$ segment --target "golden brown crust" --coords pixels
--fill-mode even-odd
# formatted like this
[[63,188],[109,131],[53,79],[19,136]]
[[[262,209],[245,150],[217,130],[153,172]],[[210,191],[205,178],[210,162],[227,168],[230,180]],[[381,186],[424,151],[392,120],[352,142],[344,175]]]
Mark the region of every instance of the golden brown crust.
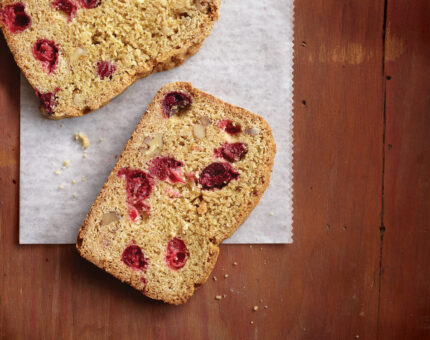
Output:
[[[182,42],[180,48],[172,49],[142,65],[140,68],[133,69],[133,74],[129,74],[122,79],[115,82],[115,87],[111,88],[108,93],[103,94],[93,93],[89,99],[85,98],[85,106],[78,109],[70,99],[67,105],[62,105],[58,111],[53,114],[48,114],[41,106],[40,111],[46,118],[55,120],[80,116],[87,114],[109,103],[115,97],[123,92],[137,80],[145,77],[153,73],[171,69],[182,64],[188,58],[197,52],[211,31],[215,22],[218,18],[220,0],[212,0],[207,2],[209,7],[207,19],[199,28],[199,31],[193,35],[191,39],[187,39]],[[20,33],[10,33],[6,27],[0,21],[0,27],[2,30],[6,41],[13,55],[16,62],[34,90],[37,90],[41,82],[41,78],[35,75],[32,68],[28,66],[28,58],[34,58],[26,52],[24,53],[21,45],[17,44],[17,38]],[[15,1],[7,0],[0,6],[1,8],[9,4],[15,3]],[[44,0],[34,0],[34,6],[43,8],[42,4],[38,6],[38,1],[46,1]],[[44,73],[43,77],[50,77]],[[196,0],[197,3],[202,1]]]
[[119,274],[115,268],[107,267],[96,253],[83,245],[86,239],[94,239],[92,230],[87,236],[88,228],[94,228],[93,223],[94,218],[103,208],[107,195],[108,189],[112,190],[112,184],[116,179],[118,170],[127,165],[136,149],[136,140],[143,137],[143,133],[150,133],[155,119],[160,119],[160,102],[167,91],[173,90],[187,92],[193,97],[198,97],[200,102],[205,101],[214,105],[218,111],[229,112],[239,119],[246,119],[264,131],[264,156],[260,161],[259,168],[255,169],[256,185],[251,187],[252,191],[249,199],[238,207],[234,223],[210,232],[204,238],[209,238],[207,264],[196,281],[194,276],[187,283],[187,290],[172,296],[166,296],[163,291],[148,288],[142,292],[150,298],[159,299],[172,304],[184,303],[187,299],[193,295],[194,290],[206,281],[215,265],[219,251],[219,245],[222,241],[231,236],[236,229],[243,223],[260,200],[269,183],[276,149],[270,127],[264,119],[244,109],[227,104],[221,100],[192,87],[190,83],[177,82],[165,85],[157,93],[127,144],[123,152],[87,216],[78,234],[77,249],[83,257],[139,290],[138,286],[125,275]]

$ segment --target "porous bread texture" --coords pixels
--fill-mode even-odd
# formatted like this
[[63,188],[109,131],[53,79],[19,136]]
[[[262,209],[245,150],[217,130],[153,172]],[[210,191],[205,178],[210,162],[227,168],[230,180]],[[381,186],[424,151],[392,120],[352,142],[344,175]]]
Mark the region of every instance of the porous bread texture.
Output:
[[[243,109],[226,103],[193,87],[190,83],[169,83],[159,90],[133,134],[81,227],[77,241],[77,249],[82,256],[104,270],[141,291],[146,296],[173,304],[183,304],[207,279],[214,267],[219,253],[219,244],[231,235],[244,221],[259,201],[269,182],[276,148],[270,127],[263,118]],[[125,180],[117,176],[119,170],[125,168],[147,170],[149,161],[160,156],[168,156],[183,162],[183,173],[199,175],[206,166],[218,160],[214,156],[214,150],[224,143],[236,141],[246,143],[248,151],[244,158],[232,164],[240,176],[221,189],[205,190],[193,181],[172,184],[155,179],[155,186],[147,202],[151,207],[151,214],[137,223],[131,222],[127,210]],[[189,257],[184,267],[176,271],[169,268],[165,262],[167,244],[174,237],[182,239],[188,248]],[[171,90],[189,94],[193,101],[189,108],[169,118],[163,114],[162,100]],[[131,244],[139,245],[149,262],[148,269],[140,271],[126,266],[121,259],[122,251]],[[225,119],[241,124],[242,132],[234,136],[228,134],[219,128],[218,122]],[[193,127],[203,121],[206,125],[204,138],[196,138]],[[101,225],[101,219],[112,213],[120,219],[107,225]],[[155,148],[150,142],[155,138],[158,142]],[[146,285],[140,278],[145,277]]]
[[[42,114],[51,119],[59,119],[84,115],[106,104],[114,97],[122,92],[138,78],[145,77],[152,73],[170,69],[183,63],[186,58],[197,52],[218,18],[219,0],[102,0],[98,7],[87,9],[79,5],[79,0],[71,0],[78,5],[76,16],[70,20],[64,12],[56,9],[52,6],[53,0],[21,0],[25,5],[25,12],[32,18],[31,26],[21,32],[12,33],[0,22],[4,34],[17,63],[33,88],[41,93],[55,93],[56,100],[53,114],[41,108]],[[59,47],[59,60],[54,72],[48,73],[40,61],[33,56],[33,46],[38,39],[46,39],[54,41]],[[115,65],[116,69],[111,80],[108,76],[102,79],[97,72],[98,61],[108,61]],[[16,0],[6,0],[1,3],[0,8],[19,2]]]

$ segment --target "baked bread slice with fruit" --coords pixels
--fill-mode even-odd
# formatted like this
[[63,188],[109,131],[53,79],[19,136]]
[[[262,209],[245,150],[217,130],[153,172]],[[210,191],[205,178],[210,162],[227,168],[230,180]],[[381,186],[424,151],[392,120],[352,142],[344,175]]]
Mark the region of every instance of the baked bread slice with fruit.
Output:
[[218,18],[220,0],[30,0],[23,1],[5,0],[0,3],[0,26],[17,63],[35,91],[40,103],[42,113],[49,118],[54,119],[81,116],[103,106],[133,83],[136,79],[145,77],[152,73],[170,69],[181,64],[190,56],[197,52]]
[[134,132],[82,225],[77,240],[77,249],[82,256],[99,267],[142,292],[146,296],[173,304],[183,304],[207,279],[214,267],[219,253],[219,244],[231,235],[244,221],[260,200],[269,183],[276,148],[270,127],[263,118],[246,110],[226,103],[193,87],[188,83],[169,83],[159,90]]

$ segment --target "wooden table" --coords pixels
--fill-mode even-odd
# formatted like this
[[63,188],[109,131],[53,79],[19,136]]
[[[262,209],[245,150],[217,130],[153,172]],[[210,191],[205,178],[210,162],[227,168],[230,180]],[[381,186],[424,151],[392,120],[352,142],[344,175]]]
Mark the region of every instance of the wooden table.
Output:
[[[219,280],[210,280],[186,305],[174,307],[149,300],[81,259],[72,246],[18,246],[19,152],[19,72],[4,42],[0,40],[0,333],[2,339],[95,339],[108,337],[118,339],[393,339],[430,339],[430,0],[358,0],[341,2],[337,0],[297,0],[295,26],[295,127],[294,244],[287,245],[247,246],[223,246],[214,274]],[[220,301],[213,300],[219,293],[228,295]],[[259,305],[258,312],[250,310],[253,305]]]

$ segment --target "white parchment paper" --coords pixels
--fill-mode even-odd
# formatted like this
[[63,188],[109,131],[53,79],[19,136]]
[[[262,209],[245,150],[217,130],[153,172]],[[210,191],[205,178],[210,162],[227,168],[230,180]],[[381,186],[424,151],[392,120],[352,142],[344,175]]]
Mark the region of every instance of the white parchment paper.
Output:
[[[30,86],[22,76],[21,83],[20,226],[20,244],[35,244],[75,243],[78,230],[116,161],[115,155],[120,155],[124,146],[157,90],[165,84],[174,81],[188,81],[197,87],[228,102],[262,115],[272,127],[277,147],[274,169],[271,182],[260,203],[247,220],[226,243],[292,243],[292,95],[293,87],[292,74],[293,52],[293,0],[222,0],[219,20],[199,52],[181,66],[170,71],[155,74],[140,80],[106,106],[84,117],[59,121],[49,121],[39,114],[38,103]],[[75,132],[84,132],[92,143],[86,151],[87,157],[83,157],[83,149],[74,139]],[[61,168],[65,160],[71,160],[66,169]]]

